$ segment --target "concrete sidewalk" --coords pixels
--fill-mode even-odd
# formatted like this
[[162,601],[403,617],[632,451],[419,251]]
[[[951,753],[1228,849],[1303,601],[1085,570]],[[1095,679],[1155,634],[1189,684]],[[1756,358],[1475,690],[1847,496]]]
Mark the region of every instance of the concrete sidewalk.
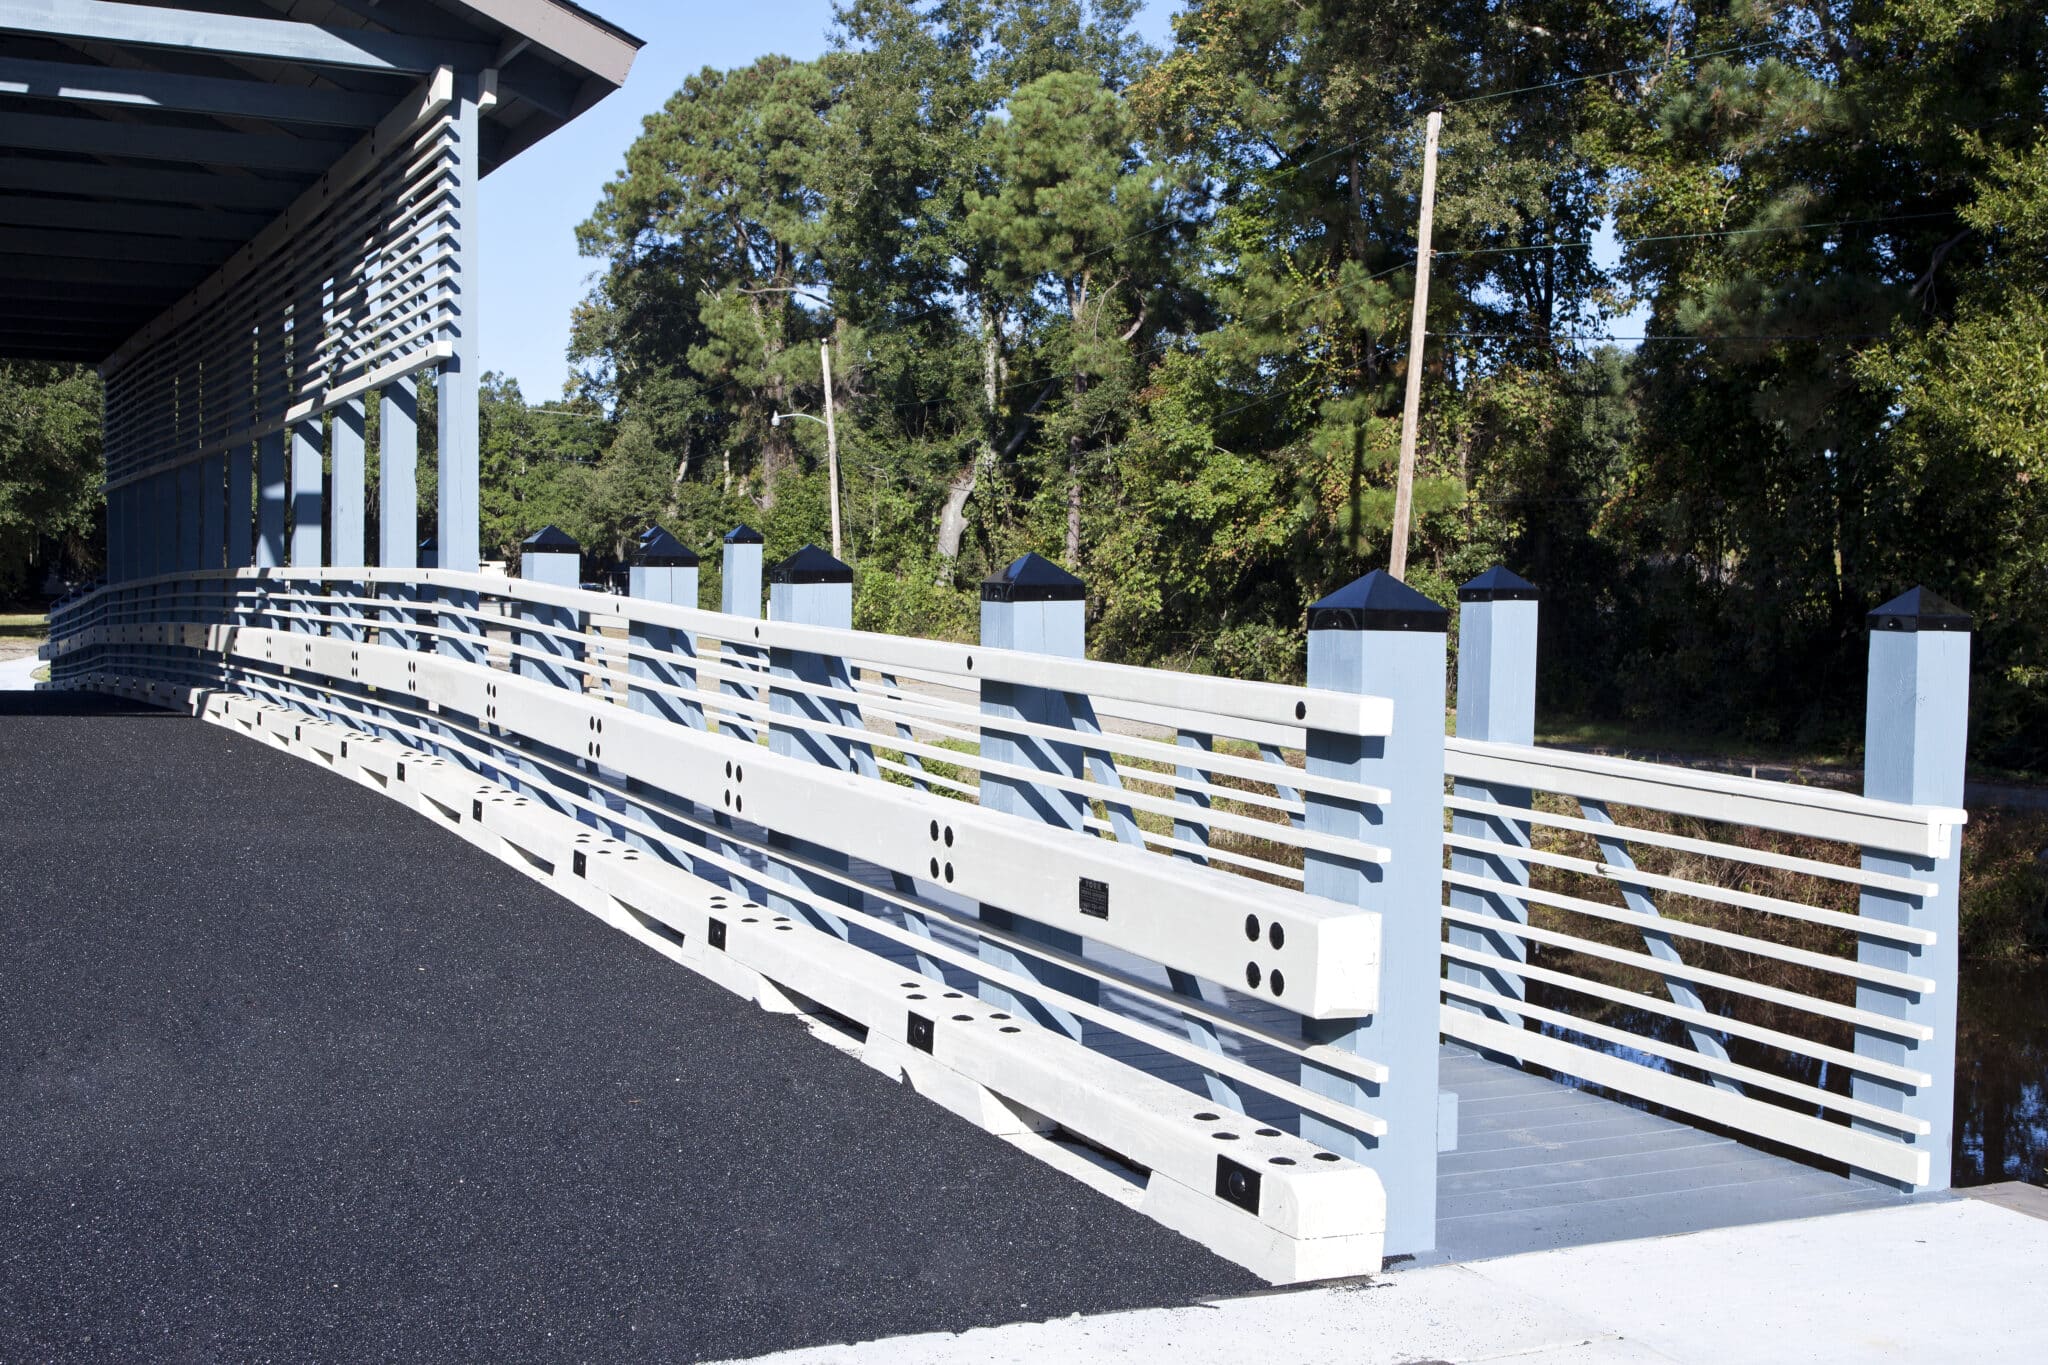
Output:
[[755,1365],[1000,1365],[1004,1362],[1172,1362],[1176,1365],[1317,1362],[1375,1365],[1513,1360],[1518,1365],[1724,1365],[1735,1363],[2048,1361],[2048,1297],[2040,1287],[2041,1266],[2048,1261],[2048,1191],[1999,1186],[1984,1199],[1965,1199],[1522,1255],[1392,1274],[1365,1285],[1217,1300],[1197,1305],[802,1350],[764,1358]]
[[32,675],[46,664],[32,652],[15,658],[0,658],[0,692],[11,691],[32,691],[37,687]]

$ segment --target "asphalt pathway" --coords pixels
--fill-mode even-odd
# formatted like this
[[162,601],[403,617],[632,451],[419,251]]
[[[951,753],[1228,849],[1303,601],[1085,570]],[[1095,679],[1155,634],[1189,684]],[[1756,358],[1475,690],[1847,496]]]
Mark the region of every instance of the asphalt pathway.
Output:
[[661,959],[385,799],[216,727],[139,708],[45,692],[0,698],[0,1360],[691,1360],[1190,1301],[1255,1288],[1251,1277],[950,1116],[825,1045]]

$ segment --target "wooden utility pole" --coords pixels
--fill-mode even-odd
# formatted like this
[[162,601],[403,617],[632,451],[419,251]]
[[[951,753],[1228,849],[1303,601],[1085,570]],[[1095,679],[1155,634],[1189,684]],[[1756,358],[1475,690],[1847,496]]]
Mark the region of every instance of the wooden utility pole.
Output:
[[824,393],[824,420],[826,428],[828,448],[828,474],[830,482],[830,507],[831,551],[835,558],[843,558],[840,501],[840,483],[832,380],[829,357],[829,344],[821,340],[820,351]]
[[1417,258],[1394,513],[1389,571],[1395,578],[1405,580],[1410,532],[1423,357],[1426,334],[1426,313],[1432,250],[1431,245],[1438,147],[1442,111],[1433,111],[1428,114],[1417,240]]

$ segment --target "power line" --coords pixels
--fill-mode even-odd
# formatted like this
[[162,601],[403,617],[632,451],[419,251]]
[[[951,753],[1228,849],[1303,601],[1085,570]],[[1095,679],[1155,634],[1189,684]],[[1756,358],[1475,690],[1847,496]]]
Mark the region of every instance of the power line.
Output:
[[[1651,235],[1625,239],[1615,238],[1615,245],[1624,248],[1660,242],[1825,230],[1838,227],[1923,220],[1955,217],[1954,209],[1921,213],[1836,220],[1831,222]],[[1461,249],[1435,252],[1436,257],[1455,257],[1592,247],[1598,244],[1594,238],[1555,243]]]
[[1775,37],[1696,53],[1681,59],[1666,58],[1660,61],[1564,78],[1553,81],[1508,89],[1444,102],[1442,107],[1449,108],[1478,103],[1625,75],[1665,69],[1674,66],[1694,66],[1716,57],[1773,47],[1800,40],[1784,37]]
[[[1675,342],[1706,343],[1744,341],[1777,341],[1834,339],[1857,340],[1882,340],[1890,333],[1818,332],[1811,333],[1690,335],[1678,334],[1606,335],[1595,337],[1578,337],[1570,335],[1553,335],[1551,339],[1586,344],[1599,344],[1607,342]],[[1527,340],[1537,336],[1532,332],[1432,332],[1426,335],[1439,339]]]

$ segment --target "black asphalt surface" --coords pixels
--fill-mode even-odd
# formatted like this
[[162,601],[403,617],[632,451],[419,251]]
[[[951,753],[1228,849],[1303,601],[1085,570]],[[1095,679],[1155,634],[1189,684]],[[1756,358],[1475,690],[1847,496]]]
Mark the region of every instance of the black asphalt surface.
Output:
[[936,1108],[849,1058],[643,949],[392,802],[290,757],[191,719],[59,694],[0,694],[0,1361],[111,1360],[690,1360],[1174,1302],[1256,1288],[1253,1278]]

